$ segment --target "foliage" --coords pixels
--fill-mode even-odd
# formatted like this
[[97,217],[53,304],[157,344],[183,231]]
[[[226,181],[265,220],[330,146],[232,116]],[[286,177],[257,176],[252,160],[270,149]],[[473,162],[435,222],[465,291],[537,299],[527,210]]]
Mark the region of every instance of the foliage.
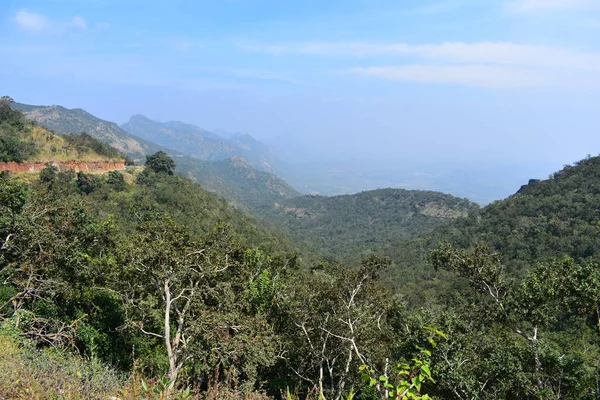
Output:
[[44,183],[48,183],[52,182],[56,179],[57,175],[59,172],[58,168],[54,165],[50,163],[46,163],[45,167],[40,172],[40,182]]
[[2,351],[0,355],[0,393],[7,398],[16,399],[45,399],[50,398],[73,399],[102,399],[117,394],[126,383],[123,375],[102,363],[97,359],[86,360],[82,358],[71,356],[66,353],[55,348],[42,350],[37,349],[29,343],[15,337],[8,325],[13,321],[5,321],[0,332],[0,347]]
[[148,156],[147,154],[146,158],[145,167],[149,169],[156,173],[165,173],[172,176],[175,168],[175,163],[172,158],[168,156],[164,151],[160,151]]
[[[556,175],[546,183],[537,181],[506,201],[443,224],[431,236],[414,238],[404,249],[416,244],[421,253],[439,238],[448,238],[428,255],[429,268],[414,272],[417,251],[405,253],[406,261],[393,276],[389,260],[372,255],[351,266],[306,256],[290,239],[268,229],[183,177],[147,169],[137,176],[137,184],[125,184],[124,174],[112,173],[106,178],[67,174],[49,170],[42,182],[23,183],[3,174],[0,179],[0,320],[12,331],[9,342],[0,342],[15,358],[0,358],[6,379],[21,379],[29,387],[50,384],[64,388],[63,398],[71,396],[69,383],[80,384],[75,371],[96,385],[113,376],[114,388],[96,386],[88,396],[118,394],[123,398],[146,397],[265,398],[283,396],[313,399],[419,398],[470,399],[514,398],[531,399],[593,399],[598,397],[600,346],[600,279],[592,221],[596,221],[596,160],[589,159]],[[379,191],[342,199],[339,208],[320,198],[297,200],[332,208],[331,215],[351,220],[356,206],[377,202],[355,221],[341,223],[357,236],[364,235],[366,216],[388,236],[395,226],[411,226],[415,234],[424,225],[402,225],[403,218],[438,218],[443,203],[450,214],[470,208],[459,200],[428,193]],[[536,215],[527,221],[548,229],[544,217],[560,225],[567,219],[576,229],[526,237],[518,225],[513,232],[501,227],[525,219],[530,206]],[[516,239],[537,245],[536,258],[517,258],[513,250],[523,247]],[[347,249],[343,232],[337,234],[339,249]],[[403,285],[398,293],[392,290],[400,275]],[[361,385],[361,364],[369,382]],[[398,217],[387,225],[385,215]],[[60,360],[46,357],[60,352]],[[36,371],[53,376],[42,379]],[[59,364],[68,374],[56,372]],[[9,392],[13,397],[27,394]]]
[[85,173],[80,171],[77,174],[76,184],[78,189],[85,194],[89,194],[93,192],[98,189],[102,184],[102,180],[100,176]]
[[26,129],[25,121],[21,113],[11,109],[11,98],[3,97],[0,101],[0,162],[21,162],[35,155],[37,151],[36,145],[31,141],[25,140],[21,137],[21,133]]
[[67,142],[71,146],[75,149],[80,156],[87,152],[91,151],[105,158],[112,159],[117,159],[122,157],[120,153],[114,148],[107,144],[103,143],[86,133],[79,134],[66,134],[62,136]]

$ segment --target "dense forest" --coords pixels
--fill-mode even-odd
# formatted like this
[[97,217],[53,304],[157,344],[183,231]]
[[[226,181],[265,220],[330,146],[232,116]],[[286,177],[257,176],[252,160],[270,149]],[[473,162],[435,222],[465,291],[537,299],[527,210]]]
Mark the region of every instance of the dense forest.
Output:
[[[35,179],[23,180],[4,172],[0,175],[0,396],[7,398],[152,398],[251,399],[597,399],[600,395],[600,271],[598,264],[600,157],[591,157],[554,174],[549,180],[530,183],[512,197],[480,209],[467,201],[435,193],[407,193],[385,190],[334,200],[309,196],[280,204],[277,218],[287,224],[292,218],[304,221],[294,237],[291,228],[278,233],[175,171],[177,159],[161,151],[147,156],[143,167],[100,175],[60,172],[49,166]],[[36,149],[18,136],[31,127],[3,101],[0,105],[0,131],[4,155],[32,157]],[[84,145],[104,154],[115,154],[90,142],[89,138],[63,138],[66,151]],[[381,242],[366,245],[369,219]],[[393,229],[379,221],[398,220]],[[319,217],[304,220],[305,212]]]
[[279,199],[272,199],[270,209],[262,209],[258,215],[277,229],[287,234],[297,242],[326,258],[341,260],[347,263],[358,262],[369,255],[383,253],[392,242],[422,234],[439,228],[478,209],[478,205],[465,199],[460,199],[450,195],[429,191],[412,191],[400,189],[379,189],[351,195],[342,195],[329,197],[313,195]]

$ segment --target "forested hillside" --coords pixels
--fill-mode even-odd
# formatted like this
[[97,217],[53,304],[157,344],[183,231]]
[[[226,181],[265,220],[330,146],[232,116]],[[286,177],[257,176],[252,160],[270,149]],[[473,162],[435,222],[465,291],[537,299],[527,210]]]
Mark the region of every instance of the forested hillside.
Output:
[[504,200],[495,202],[464,218],[460,218],[451,225],[431,233],[407,240],[397,241],[385,253],[399,264],[398,279],[406,273],[412,275],[411,271],[428,271],[426,261],[428,249],[434,247],[440,242],[447,242],[462,248],[468,248],[480,242],[487,243],[502,255],[502,259],[512,275],[520,276],[535,263],[555,257],[569,256],[578,259],[589,258],[598,260],[600,256],[600,212],[598,206],[600,202],[600,157],[588,157],[555,173],[547,180],[532,180],[515,194]]
[[280,200],[274,203],[271,209],[262,213],[265,219],[278,229],[286,233],[300,243],[326,257],[352,263],[374,253],[382,253],[395,241],[425,233],[449,224],[453,220],[463,217],[479,208],[475,203],[437,192],[425,191],[411,191],[399,189],[380,189],[351,195],[344,195],[328,197],[312,195]]
[[[566,168],[544,181],[532,181],[512,197],[480,209],[468,201],[437,193],[387,189],[331,198],[308,196],[276,201],[272,226],[278,223],[290,238],[268,228],[175,171],[178,158],[161,151],[145,157],[144,167],[100,175],[56,171],[50,166],[26,182],[6,172],[0,175],[0,391],[2,398],[83,398],[304,399],[597,399],[600,394],[600,278],[598,242],[600,191],[600,157],[591,157]],[[33,157],[46,136],[20,136],[37,128],[7,107],[0,108],[0,138],[6,154]],[[59,137],[63,141],[109,155],[116,151],[85,136]],[[251,177],[283,197],[295,195],[265,175]],[[242,175],[256,173],[240,159],[226,161]],[[393,261],[371,254],[386,251]],[[273,210],[257,208],[263,217]]]
[[259,215],[271,209],[273,204],[302,195],[275,174],[257,170],[251,167],[245,159],[240,157],[232,157],[226,160],[210,162],[180,157],[176,157],[181,173],[199,183],[199,184],[207,190],[228,201],[240,209],[249,211],[254,215]]

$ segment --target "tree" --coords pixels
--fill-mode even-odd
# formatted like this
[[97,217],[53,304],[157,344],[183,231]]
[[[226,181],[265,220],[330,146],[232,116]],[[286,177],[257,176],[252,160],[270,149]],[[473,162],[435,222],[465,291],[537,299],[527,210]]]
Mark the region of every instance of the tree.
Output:
[[147,336],[162,340],[168,361],[168,370],[167,375],[169,382],[166,390],[169,394],[175,387],[182,369],[197,356],[194,350],[200,345],[198,336],[202,322],[200,317],[201,297],[206,295],[207,288],[212,280],[230,267],[229,258],[226,254],[215,253],[211,248],[193,239],[187,231],[166,216],[156,216],[153,220],[140,223],[127,251],[125,268],[118,275],[116,283],[126,303],[129,322]]
[[359,268],[353,269],[344,266],[323,264],[309,275],[300,274],[286,290],[286,298],[283,304],[287,317],[286,331],[282,334],[289,339],[288,352],[285,357],[288,367],[297,378],[308,384],[307,391],[318,392],[321,399],[329,398],[339,400],[349,391],[353,383],[357,383],[359,366],[365,364],[384,369],[385,359],[390,356],[391,344],[390,333],[386,318],[391,306],[389,293],[377,278],[377,271],[386,264],[385,260],[372,257],[363,261]]
[[[484,330],[495,335],[503,341],[515,336],[520,339],[521,346],[505,347],[504,363],[508,363],[509,356],[521,359],[518,371],[521,375],[521,379],[529,381],[521,393],[512,392],[511,397],[519,397],[532,393],[541,398],[585,398],[597,395],[598,375],[596,361],[585,354],[598,354],[598,338],[581,344],[583,348],[566,351],[567,347],[554,332],[554,327],[562,323],[577,326],[580,332],[597,329],[600,318],[600,271],[595,263],[584,261],[576,264],[572,258],[555,259],[535,265],[520,282],[506,277],[498,252],[491,252],[486,245],[480,244],[471,252],[446,245],[442,245],[431,253],[431,261],[434,267],[451,271],[467,279],[474,292],[470,299],[472,309],[476,309]],[[588,328],[582,321],[582,317],[588,320]],[[471,337],[469,341],[476,342],[477,337]],[[485,381],[482,390],[489,382]],[[552,350],[561,346],[561,350]]]
[[86,194],[90,194],[96,190],[101,186],[102,182],[100,177],[91,174],[87,174],[81,171],[77,172],[77,178],[76,182],[78,189],[82,192]]
[[126,186],[124,178],[122,174],[116,171],[109,171],[108,176],[107,183],[113,187],[116,191],[121,191],[125,190]]
[[45,168],[41,170],[40,175],[40,182],[47,183],[54,182],[59,171],[59,169],[54,165],[50,163],[46,163]]
[[146,158],[145,166],[156,173],[165,173],[169,175],[173,175],[173,172],[176,166],[174,160],[170,157],[163,151],[159,151],[152,155],[147,155]]

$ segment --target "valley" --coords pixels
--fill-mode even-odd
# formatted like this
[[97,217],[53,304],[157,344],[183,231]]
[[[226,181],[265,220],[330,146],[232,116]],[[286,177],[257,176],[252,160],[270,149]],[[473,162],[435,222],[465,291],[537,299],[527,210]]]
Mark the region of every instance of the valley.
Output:
[[18,104],[3,98],[0,104],[0,153],[5,171],[0,176],[0,344],[0,395],[18,399],[32,392],[72,398],[138,398],[299,399],[326,398],[375,400],[383,397],[374,388],[380,382],[397,379],[387,372],[390,359],[415,380],[404,387],[416,398],[539,398],[592,399],[597,395],[599,348],[600,294],[600,157],[589,157],[561,169],[544,180],[532,179],[509,197],[482,206],[470,200],[434,191],[386,188],[333,196],[302,193],[283,180],[285,165],[268,148],[248,136],[224,137],[182,122],[160,123],[138,115],[121,127],[78,109]]

